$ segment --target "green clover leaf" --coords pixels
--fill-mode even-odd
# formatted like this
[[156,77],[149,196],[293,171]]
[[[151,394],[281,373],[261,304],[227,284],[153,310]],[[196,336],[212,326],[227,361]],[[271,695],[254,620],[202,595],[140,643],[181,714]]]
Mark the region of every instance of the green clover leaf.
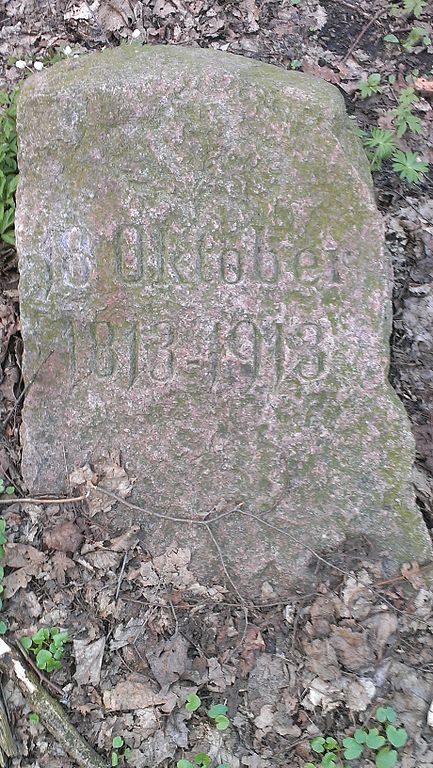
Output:
[[312,739],[311,744],[311,749],[315,752],[321,754],[325,752],[325,741],[324,737],[319,736]]
[[228,709],[227,705],[222,704],[218,704],[213,706],[209,709],[207,711],[208,716],[212,719],[216,719],[218,716],[226,714]]
[[383,723],[387,722],[392,723],[396,720],[396,713],[394,709],[390,707],[379,707],[376,711],[376,718],[379,722]]
[[385,742],[385,738],[380,734],[378,728],[372,728],[368,733],[366,739],[366,745],[370,748],[374,750],[379,749],[384,746]]
[[398,755],[397,751],[386,748],[380,750],[376,756],[376,768],[395,768],[396,762],[397,764]]
[[349,737],[344,739],[343,738],[344,755],[345,759],[350,760],[358,759],[362,755],[364,750],[364,746],[356,741],[353,737]]
[[394,725],[390,724],[386,727],[386,735],[389,741],[393,747],[399,748],[405,745],[407,741],[408,737],[406,730],[403,728],[396,728]]
[[365,744],[367,738],[367,734],[365,731],[361,729],[357,729],[354,734],[354,740],[359,744]]
[[229,719],[224,715],[218,715],[215,719],[216,729],[219,731],[223,731],[227,729],[229,727],[230,723]]
[[200,697],[196,694],[192,693],[187,696],[185,707],[186,710],[191,713],[197,710],[201,705],[201,701]]

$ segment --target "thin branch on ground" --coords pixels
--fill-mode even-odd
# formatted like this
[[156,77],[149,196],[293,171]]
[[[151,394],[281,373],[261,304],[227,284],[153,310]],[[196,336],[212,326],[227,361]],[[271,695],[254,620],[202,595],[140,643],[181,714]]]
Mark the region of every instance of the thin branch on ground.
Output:
[[370,28],[388,9],[388,5],[387,5],[376,12],[364,26],[351,45],[342,60],[344,64],[350,56],[357,47],[367,32]]
[[[205,527],[211,535],[213,541],[217,546],[217,551],[221,560],[221,550],[213,534],[210,530],[210,526],[228,515],[235,513],[248,518],[253,519],[263,526],[274,530],[309,552],[320,562],[347,578],[353,576],[350,572],[336,565],[321,555],[309,545],[296,538],[286,530],[266,521],[261,517],[242,509],[243,503],[238,504],[235,508],[211,519],[199,520],[192,518],[177,518],[168,516],[145,509],[139,505],[127,501],[116,494],[100,486],[92,486],[92,490],[108,495],[119,503],[147,515],[174,522]],[[381,593],[369,585],[361,585],[364,589],[369,591],[399,614],[414,617],[406,611],[398,608]],[[233,588],[233,582],[226,569],[224,562],[222,560],[224,572]],[[433,566],[433,561],[421,564],[424,569]],[[242,598],[242,607],[246,606],[245,598]],[[421,618],[416,619],[421,623],[428,625]],[[240,595],[236,587],[235,592]]]
[[16,651],[0,637],[0,668],[18,684],[32,711],[38,714],[42,723],[71,758],[82,768],[106,768],[107,763],[86,741],[71,723],[64,709],[39,683],[33,672],[26,669]]
[[9,499],[0,499],[0,505],[8,505],[16,503],[22,503],[36,505],[42,505],[65,504],[84,501],[88,498],[87,494],[75,497],[59,498],[48,498],[26,497],[12,497]]

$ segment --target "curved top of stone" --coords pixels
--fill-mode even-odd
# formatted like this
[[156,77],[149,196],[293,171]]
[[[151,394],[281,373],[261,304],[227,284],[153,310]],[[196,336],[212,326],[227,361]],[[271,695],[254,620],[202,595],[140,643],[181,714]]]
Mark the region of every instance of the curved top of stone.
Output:
[[[351,161],[353,171],[367,188],[363,193],[373,197],[372,179],[366,157],[352,130],[345,108],[344,99],[337,88],[323,80],[307,74],[283,70],[273,65],[216,50],[165,45],[143,45],[134,43],[61,61],[37,76],[26,79],[22,87],[21,100],[39,105],[33,120],[29,109],[25,118],[31,121],[31,128],[38,133],[38,122],[41,128],[39,135],[39,149],[49,145],[43,136],[43,123],[39,117],[44,97],[49,99],[53,110],[56,101],[59,109],[65,99],[70,99],[76,90],[81,100],[86,93],[90,96],[98,92],[123,94],[117,116],[117,122],[127,122],[133,115],[141,113],[142,105],[134,104],[135,90],[152,82],[156,93],[160,92],[163,106],[168,104],[173,95],[210,104],[214,110],[223,109],[230,123],[230,116],[227,112],[231,101],[235,113],[239,108],[239,104],[258,103],[262,109],[267,104],[290,124],[295,117],[293,103],[299,102],[302,114],[303,129],[299,136],[300,147],[293,147],[294,151],[304,151],[310,133],[314,132],[319,124],[343,142],[345,158]],[[79,113],[71,116],[71,132]],[[64,123],[59,138],[67,139]],[[130,104],[125,104],[125,94],[130,93]],[[49,142],[53,140],[54,132],[50,131]]]

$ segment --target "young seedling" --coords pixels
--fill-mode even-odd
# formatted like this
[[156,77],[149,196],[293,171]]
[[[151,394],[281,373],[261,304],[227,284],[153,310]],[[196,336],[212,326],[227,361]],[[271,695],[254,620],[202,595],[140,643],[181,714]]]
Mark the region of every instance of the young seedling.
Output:
[[400,138],[409,130],[417,134],[421,133],[422,127],[420,119],[412,113],[412,107],[420,101],[412,87],[408,87],[401,91],[397,108],[391,112],[396,130],[397,137]]
[[431,39],[428,34],[428,31],[423,27],[413,27],[410,32],[407,38],[402,42],[402,46],[407,52],[412,53],[415,47],[419,46],[421,42],[423,47],[428,47],[431,43]]
[[429,168],[428,164],[418,157],[416,153],[410,151],[404,152],[400,150],[396,150],[393,155],[393,168],[400,176],[404,180],[410,183],[416,184],[420,182],[423,175],[428,172]]
[[228,707],[223,704],[217,704],[208,709],[207,712],[208,717],[213,720],[218,731],[223,731],[227,729],[230,724],[230,720],[226,715]]
[[367,152],[373,170],[379,170],[382,166],[382,162],[391,158],[396,149],[395,140],[395,135],[392,131],[380,128],[373,128],[370,136],[365,134],[361,137]]
[[49,672],[61,668],[61,660],[65,650],[64,646],[68,639],[68,633],[65,631],[61,631],[56,627],[50,628],[41,628],[31,637],[22,637],[20,641],[23,647],[35,657],[36,664],[39,669]]
[[16,101],[17,89],[10,94],[0,90],[0,244],[15,245],[14,223],[15,215],[15,195],[18,179],[17,156],[16,109]]
[[123,737],[119,736],[115,736],[112,740],[111,763],[112,768],[116,768],[118,766],[123,764],[128,761],[131,752],[130,748],[126,747]]
[[427,0],[403,0],[403,10],[404,14],[408,16],[412,15],[418,18],[422,15],[427,5]]
[[361,80],[358,84],[357,89],[359,90],[361,99],[364,99],[374,94],[381,92],[382,88],[380,84],[381,80],[381,77],[379,73],[373,73],[368,76],[366,80]]
[[0,495],[2,494],[13,495],[15,491],[15,489],[13,485],[7,485],[4,479],[0,477]]
[[[376,768],[395,768],[398,760],[398,749],[405,745],[408,737],[404,728],[398,728],[393,724],[396,719],[396,712],[390,707],[379,707],[376,712],[376,718],[379,727],[357,729],[351,737],[347,737],[342,740],[342,746],[334,737],[315,737],[310,744],[312,751],[321,756],[320,768],[349,768],[349,764],[343,761],[359,761],[362,757],[374,759]],[[304,764],[304,768],[317,768],[317,764],[311,762]]]
[[201,699],[196,693],[192,693],[187,696],[185,707],[186,710],[191,713],[195,712],[201,705]]

